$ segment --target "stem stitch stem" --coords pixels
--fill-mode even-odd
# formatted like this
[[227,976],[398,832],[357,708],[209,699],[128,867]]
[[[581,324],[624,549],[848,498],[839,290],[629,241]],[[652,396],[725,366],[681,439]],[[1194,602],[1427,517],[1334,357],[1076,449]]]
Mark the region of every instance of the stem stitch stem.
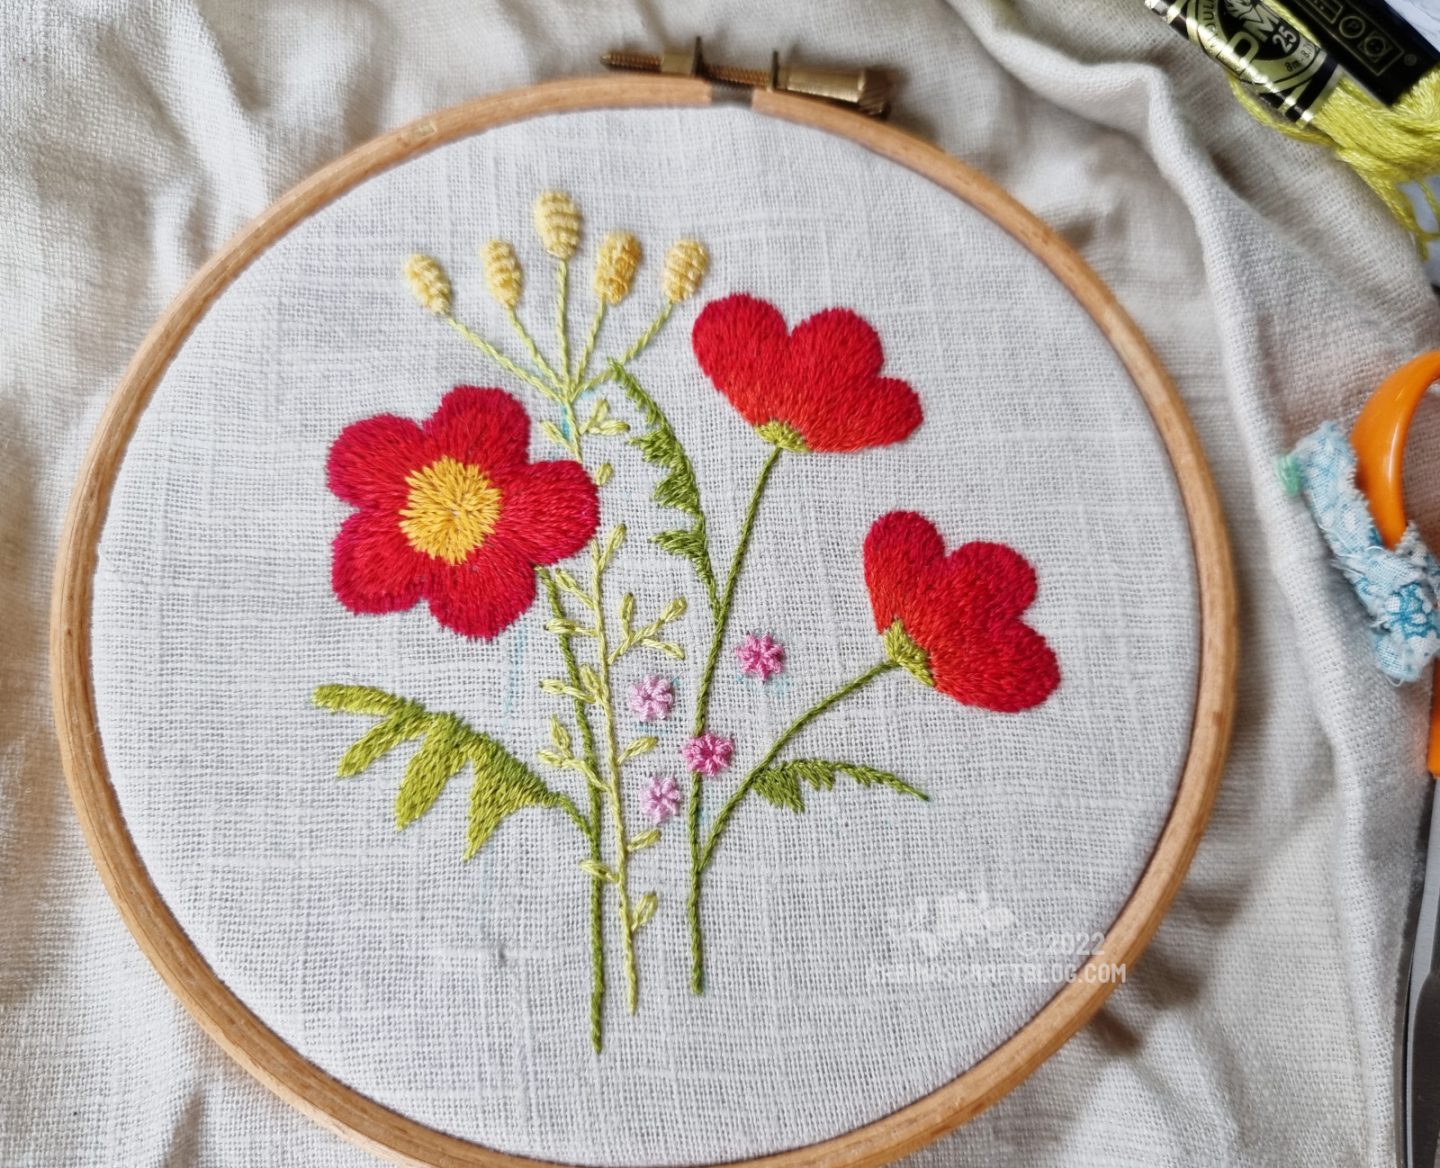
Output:
[[475,333],[453,316],[447,315],[444,319],[448,325],[469,343],[487,356],[499,366],[529,384],[550,401],[560,401],[555,391],[534,375],[518,365],[489,342]]
[[710,862],[715,848],[735,811],[748,794],[759,776],[775,759],[788,743],[810,723],[849,696],[859,691],[881,675],[898,667],[896,662],[883,660],[835,690],[797,718],[776,740],[764,757],[747,775],[717,815],[700,858],[699,872],[703,872]]
[[[603,1007],[606,990],[603,928],[604,908],[604,888],[600,881],[592,879],[590,897],[590,937],[592,957],[592,984],[590,1022],[592,1047],[598,1053],[603,1049]],[[589,821],[590,858],[597,863],[603,863],[602,837],[603,801],[601,793],[593,785],[587,784],[589,795]],[[582,746],[582,756],[593,772],[598,773],[598,760],[593,732],[584,701],[577,699],[572,703]],[[557,636],[562,658],[570,685],[579,688],[580,676],[570,634]],[[567,619],[557,584],[549,571],[541,567],[539,574],[545,586],[552,612],[556,619]]]
[[[759,472],[739,533],[714,623],[714,629],[705,667],[697,694],[693,733],[697,736],[705,732],[712,684],[726,633],[737,584],[749,546],[762,498],[774,469],[782,453],[782,448],[775,445]],[[687,821],[691,856],[692,881],[687,906],[692,952],[691,988],[694,994],[704,992],[704,967],[703,934],[700,918],[701,875],[708,859],[709,845],[702,854],[700,843],[700,826],[703,803],[703,779],[692,772]]]

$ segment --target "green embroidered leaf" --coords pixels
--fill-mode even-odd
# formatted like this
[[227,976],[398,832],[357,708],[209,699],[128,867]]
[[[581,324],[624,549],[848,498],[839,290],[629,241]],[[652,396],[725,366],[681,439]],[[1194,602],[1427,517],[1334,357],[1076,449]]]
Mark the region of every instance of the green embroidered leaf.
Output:
[[319,686],[314,692],[313,699],[316,705],[335,711],[376,716],[385,716],[412,710],[424,711],[418,704],[374,687],[342,684],[328,684]]
[[640,929],[652,919],[658,906],[658,898],[654,892],[648,892],[643,895],[635,908],[631,925],[632,934]]
[[606,883],[618,883],[618,878],[613,870],[599,861],[592,859],[585,859],[579,862],[579,867],[594,878]]
[[619,757],[618,762],[622,765],[641,755],[648,753],[654,750],[658,744],[658,739],[652,736],[642,736],[632,741],[624,748]]
[[610,371],[642,416],[649,430],[629,440],[645,460],[669,472],[655,486],[651,498],[660,506],[681,511],[696,520],[690,528],[664,532],[653,539],[663,550],[689,560],[706,591],[713,611],[717,604],[715,577],[709,553],[705,517],[693,467],[665,414],[628,371],[613,362]]
[[424,741],[409,763],[396,797],[395,810],[397,828],[403,829],[427,812],[434,804],[448,783],[468,762],[467,750],[472,732],[453,714],[435,714],[428,717],[429,728]]
[[[464,859],[469,860],[480,850],[503,821],[516,812],[530,806],[563,807],[569,800],[547,787],[539,777],[490,737],[469,730],[466,752],[475,769],[476,776],[470,799],[468,832]],[[571,804],[568,810],[584,830],[584,826]]]
[[801,782],[816,790],[831,790],[835,785],[837,775],[847,775],[862,787],[885,786],[897,792],[928,801],[928,795],[903,781],[894,774],[859,764],[821,759],[799,759],[776,764],[758,773],[753,788],[774,805],[799,813],[805,810]]
[[658,843],[662,835],[658,828],[651,828],[637,835],[630,840],[627,849],[632,854],[646,849]]

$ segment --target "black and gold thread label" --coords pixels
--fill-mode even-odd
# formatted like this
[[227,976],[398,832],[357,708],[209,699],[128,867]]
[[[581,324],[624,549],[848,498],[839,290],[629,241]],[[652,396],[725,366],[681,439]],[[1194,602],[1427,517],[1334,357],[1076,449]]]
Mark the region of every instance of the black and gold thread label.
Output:
[[1288,0],[1289,7],[1310,26],[1312,33],[1355,79],[1388,105],[1397,101],[1416,81],[1440,61],[1440,52],[1379,0]]
[[1258,97],[1292,121],[1307,125],[1339,77],[1335,60],[1275,10],[1254,0],[1146,0],[1147,7],[1161,15],[1168,23],[1255,90]]

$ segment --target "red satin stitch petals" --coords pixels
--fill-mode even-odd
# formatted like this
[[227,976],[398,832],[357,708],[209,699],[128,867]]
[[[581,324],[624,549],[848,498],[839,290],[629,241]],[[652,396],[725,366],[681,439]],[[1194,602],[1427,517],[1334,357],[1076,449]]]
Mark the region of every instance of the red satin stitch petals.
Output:
[[1022,555],[1002,543],[968,542],[946,555],[943,539],[933,523],[915,512],[890,512],[873,523],[864,544],[865,575],[877,630],[884,634],[897,623],[926,659],[919,669],[928,669],[936,689],[963,703],[1001,712],[1015,712],[1040,704],[1058,686],[1060,675],[1057,659],[1041,635],[1018,619],[1037,594],[1035,570]]
[[345,521],[333,544],[332,587],[339,601],[356,614],[378,614],[407,610],[424,597],[438,623],[466,637],[492,639],[526,611],[536,595],[535,566],[551,564],[579,550],[592,537],[599,521],[597,492],[587,473],[574,461],[528,463],[529,420],[521,404],[500,389],[459,386],[450,392],[423,425],[392,415],[378,415],[347,426],[330,449],[327,482],[336,496],[360,509]]
[[704,373],[753,427],[761,428],[777,422],[799,436],[807,450],[841,453],[898,442],[908,437],[922,421],[921,402],[906,381],[878,376],[884,361],[883,347],[873,327],[857,313],[845,308],[825,309],[802,322],[788,333],[784,317],[775,306],[748,294],[735,294],[707,304],[691,331],[693,351]]

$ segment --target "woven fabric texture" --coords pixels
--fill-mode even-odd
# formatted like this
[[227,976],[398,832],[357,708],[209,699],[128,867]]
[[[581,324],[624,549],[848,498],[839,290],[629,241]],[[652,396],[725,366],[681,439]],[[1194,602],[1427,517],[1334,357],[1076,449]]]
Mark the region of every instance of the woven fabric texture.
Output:
[[[910,11],[838,0],[789,11],[755,3],[644,5],[581,0],[558,11],[522,2],[226,5],[188,0],[139,8],[98,0],[79,6],[7,5],[0,14],[0,273],[0,430],[7,486],[0,500],[1,708],[0,817],[0,1161],[21,1165],[363,1165],[373,1160],[270,1096],[203,1036],[148,968],[105,896],[68,807],[49,715],[44,627],[53,549],[70,486],[103,403],[146,329],[203,260],[286,188],[353,145],[440,106],[529,81],[590,70],[600,48],[678,43],[701,31],[715,59],[765,61],[772,45],[803,59],[889,62],[905,74],[898,121],[990,173],[1079,247],[1141,324],[1175,377],[1212,459],[1234,535],[1243,600],[1238,734],[1215,813],[1184,889],[1128,985],[1019,1091],[906,1165],[1393,1164],[1392,1060],[1401,936],[1423,803],[1424,692],[1393,687],[1370,665],[1370,640],[1308,514],[1274,480],[1271,461],[1328,417],[1347,421],[1384,373],[1440,339],[1440,317],[1408,242],[1352,175],[1303,147],[1268,134],[1233,106],[1223,77],[1137,4],[1117,0],[1086,7],[965,0]],[[429,912],[420,890],[482,883],[499,865],[458,870],[454,819],[425,821],[397,840],[384,817],[390,776],[341,791],[321,775],[308,787],[335,812],[322,837],[339,864],[356,851],[411,848],[356,919],[375,920],[379,962],[395,961],[394,906]],[[418,338],[403,377],[374,400],[337,402],[321,443],[345,420],[382,408],[424,417],[465,361],[400,307],[384,326]],[[331,298],[389,293],[395,260],[378,249],[371,278],[291,299],[270,327],[318,330]],[[789,847],[812,849],[875,799],[849,789],[785,828]],[[440,654],[413,678],[449,696],[475,693],[473,658]],[[247,434],[280,434],[272,407],[301,430],[315,425],[289,403],[264,395],[235,404],[252,415]],[[1440,508],[1436,462],[1412,458],[1406,495],[1422,520]],[[578,986],[532,1024],[537,1040],[574,1041]],[[958,936],[1004,904],[935,906]],[[324,718],[308,725],[307,766],[341,745]],[[440,630],[401,616],[373,627],[409,645]],[[203,791],[252,826],[253,807],[212,781]],[[1422,409],[1412,437],[1421,450],[1440,442],[1440,417]],[[852,188],[843,207],[875,232],[878,207]],[[1013,543],[1024,501],[989,498]],[[296,822],[293,851],[318,865],[323,854]],[[651,1019],[680,971],[651,977]],[[214,855],[241,856],[240,843],[220,821]],[[174,882],[241,880],[235,863]],[[526,1043],[495,1052],[524,1080]],[[647,193],[616,219],[664,214]],[[847,253],[825,258],[826,273],[855,272]],[[155,732],[205,741],[211,725]],[[325,920],[354,907],[342,883]],[[275,956],[268,984],[300,976]],[[685,1117],[655,1109],[655,1126],[681,1126]],[[474,254],[468,229],[447,261]],[[984,335],[983,317],[946,331]],[[590,200],[594,176],[585,170],[573,185]],[[337,638],[351,656],[358,617]],[[713,239],[709,221],[674,226]],[[878,1081],[863,1097],[902,1092]]]
[[[1026,971],[1102,934],[1133,886],[1167,812],[1189,737],[1196,657],[1193,571],[1183,510],[1155,430],[1119,361],[1068,291],[1005,233],[921,178],[829,135],[725,110],[584,113],[522,122],[439,150],[376,178],[301,226],[258,260],[212,308],[159,385],[127,454],[102,542],[92,631],[100,727],[127,824],[169,905],[219,976],[300,1052],[367,1095],[439,1128],[510,1151],[563,1162],[680,1165],[760,1154],[841,1134],[937,1088],[1011,1035],[1064,982]],[[514,240],[531,285],[522,307],[543,343],[552,317],[547,258],[530,226],[534,194],[554,186],[571,193],[594,236],[622,225],[652,252],[630,299],[607,315],[602,343],[621,350],[655,312],[661,249],[682,234],[703,238],[713,258],[698,300],[750,290],[800,320],[835,304],[861,312],[883,340],[886,373],[913,385],[926,417],[908,441],[870,451],[790,455],[774,470],[737,595],[731,640],[765,629],[786,645],[786,672],[762,688],[726,664],[713,687],[709,724],[737,742],[733,768],[707,781],[711,811],[791,719],[883,656],[865,586],[862,545],[872,522],[888,510],[923,510],[949,539],[1008,542],[1036,565],[1041,590],[1024,616],[1052,645],[1066,679],[1049,702],[1017,715],[966,707],[896,670],[808,729],[790,754],[844,759],[892,771],[931,794],[930,804],[842,784],[798,817],[757,800],[742,807],[705,880],[709,992],[690,995],[685,917],[686,846],[679,822],[632,865],[661,908],[640,938],[641,1013],[626,1018],[615,945],[604,1053],[588,1043],[584,852],[562,815],[517,814],[469,867],[462,864],[464,782],[403,836],[391,824],[397,762],[339,782],[333,765],[361,727],[317,712],[307,695],[322,682],[370,684],[458,714],[524,759],[549,743],[549,714],[570,710],[538,684],[562,669],[542,604],[491,643],[455,637],[421,606],[401,615],[356,617],[330,593],[330,539],[348,509],[322,487],[326,452],[347,422],[386,411],[423,419],[455,383],[509,383],[539,420],[548,405],[415,305],[399,270],[414,249],[446,258],[457,314],[488,338],[508,333],[502,311],[483,294],[478,245],[495,235]],[[696,469],[717,563],[727,562],[755,475],[769,449],[701,372],[688,335],[697,305],[687,300],[631,370],[668,414]],[[684,664],[645,652],[619,663],[621,685],[660,667],[688,701],[703,661],[705,599],[682,562],[647,541],[674,519],[648,502],[657,471],[612,437],[605,522],[626,521],[631,539],[606,581],[611,596],[633,591],[643,614],[686,594],[691,611],[666,631],[691,649]],[[628,781],[683,768],[677,751],[690,732],[678,710]],[[613,385],[614,413],[644,425]],[[961,914],[968,904],[990,916],[967,932]],[[874,212],[856,213],[853,190],[867,190]],[[560,453],[534,431],[533,457]],[[594,240],[574,260],[588,273]]]

